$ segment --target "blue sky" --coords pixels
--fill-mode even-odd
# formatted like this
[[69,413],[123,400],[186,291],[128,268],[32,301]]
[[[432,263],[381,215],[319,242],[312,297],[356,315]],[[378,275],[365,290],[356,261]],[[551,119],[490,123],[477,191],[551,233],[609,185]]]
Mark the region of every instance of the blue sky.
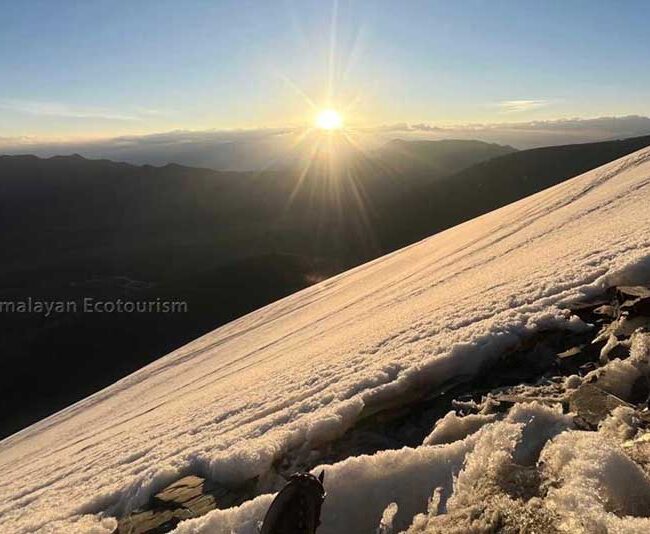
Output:
[[531,121],[564,117],[638,114],[647,116],[650,103],[650,2],[530,1],[319,0],[115,1],[0,0],[0,137],[82,138],[124,134],[141,134],[174,129],[214,129],[274,127],[311,122],[315,107],[331,106],[343,109],[348,124],[372,125],[402,122],[439,124]]

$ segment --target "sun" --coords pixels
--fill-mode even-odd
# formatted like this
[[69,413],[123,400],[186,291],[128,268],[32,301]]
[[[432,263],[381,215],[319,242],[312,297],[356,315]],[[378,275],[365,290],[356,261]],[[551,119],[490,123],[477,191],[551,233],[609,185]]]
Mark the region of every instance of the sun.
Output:
[[342,128],[343,124],[343,120],[341,115],[336,110],[332,109],[325,109],[318,113],[315,123],[318,128],[325,130],[336,130]]

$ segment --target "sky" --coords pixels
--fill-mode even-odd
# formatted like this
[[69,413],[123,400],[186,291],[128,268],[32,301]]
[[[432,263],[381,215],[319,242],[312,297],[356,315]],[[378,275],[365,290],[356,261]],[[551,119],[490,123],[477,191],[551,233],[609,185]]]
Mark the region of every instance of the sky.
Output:
[[349,127],[400,123],[441,125],[533,121],[572,117],[647,115],[650,107],[650,36],[647,31],[650,2],[542,1],[331,0],[108,1],[0,0],[0,138],[89,139],[121,135],[138,135],[175,130],[276,128],[311,123],[318,108],[333,107],[341,111]]

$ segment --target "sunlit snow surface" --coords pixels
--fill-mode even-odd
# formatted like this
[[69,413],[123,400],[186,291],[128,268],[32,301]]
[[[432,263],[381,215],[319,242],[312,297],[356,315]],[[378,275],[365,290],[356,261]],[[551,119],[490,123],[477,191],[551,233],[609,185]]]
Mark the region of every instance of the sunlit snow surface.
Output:
[[[516,343],[519,338],[545,325],[581,326],[560,305],[611,283],[633,282],[650,271],[650,150],[646,149],[511,205],[328,280],[221,327],[95,395],[0,443],[0,532],[109,532],[115,527],[114,518],[143,504],[152,493],[189,471],[230,483],[267,472],[274,459],[308,441],[313,445],[336,438],[363,413],[372,412],[416,386],[431,389],[456,376],[473,374],[481,363]],[[442,446],[381,452],[371,457],[351,458],[330,468],[320,533],[373,532],[386,508],[393,500],[400,506],[396,518],[408,527],[415,513],[426,512],[426,500],[436,487],[450,485],[452,468],[461,468],[466,454],[475,447],[507,447],[521,433],[521,420],[488,424],[466,439]],[[272,497],[265,494],[237,509],[217,512],[180,524],[178,532],[252,532]],[[582,449],[607,456],[606,445],[597,448],[589,441],[599,434],[574,439],[577,456]],[[453,498],[462,502],[463,482],[471,479],[472,462],[468,459]],[[550,468],[572,472],[570,466],[561,465],[558,447],[547,452]],[[567,427],[562,414],[546,414],[557,433]],[[425,508],[415,506],[423,494]]]

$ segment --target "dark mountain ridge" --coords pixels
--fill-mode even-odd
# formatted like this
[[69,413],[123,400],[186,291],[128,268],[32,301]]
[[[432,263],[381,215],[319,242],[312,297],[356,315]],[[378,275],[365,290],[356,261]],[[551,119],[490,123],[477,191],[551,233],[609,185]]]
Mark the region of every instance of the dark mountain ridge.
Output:
[[[232,319],[346,269],[545,188],[650,144],[650,136],[611,142],[563,146],[508,153],[484,162],[485,144],[447,143],[452,154],[428,174],[408,169],[421,168],[421,162],[410,164],[408,156],[393,164],[340,144],[345,157],[335,158],[325,148],[308,169],[251,173],[220,172],[171,164],[160,167],[131,165],[104,160],[88,160],[76,155],[42,159],[32,156],[0,156],[0,242],[4,261],[0,265],[0,301],[105,299],[144,300],[166,299],[187,302],[187,311],[175,314],[6,313],[0,313],[0,350],[3,355],[3,372],[0,378],[0,399],[5,407],[0,436],[13,432],[109,384],[175,348]],[[429,146],[441,151],[444,145],[419,144],[413,148],[398,141],[401,153],[419,153]],[[478,158],[480,162],[452,174],[451,169]],[[437,159],[425,153],[430,170]],[[509,149],[495,145],[498,154]]]
[[430,180],[434,174],[445,176],[453,174],[481,162],[518,151],[510,146],[471,140],[450,139],[446,140],[412,140],[394,139],[386,144],[374,154],[386,167],[397,173],[407,174],[411,177],[414,173],[423,175]]

